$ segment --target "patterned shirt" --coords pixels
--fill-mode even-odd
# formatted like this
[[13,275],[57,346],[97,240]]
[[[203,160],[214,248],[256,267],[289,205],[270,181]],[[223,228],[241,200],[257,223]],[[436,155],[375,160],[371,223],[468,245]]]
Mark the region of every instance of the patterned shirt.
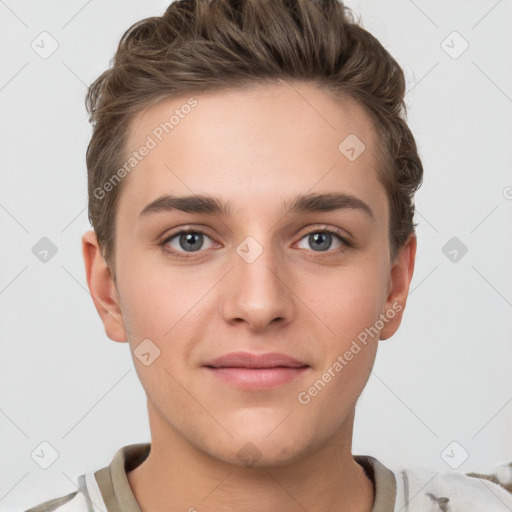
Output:
[[[512,463],[499,466],[494,474],[485,475],[474,473],[463,474],[455,471],[441,473],[423,468],[409,469],[389,469],[372,456],[364,455],[353,455],[354,460],[362,467],[374,485],[375,497],[372,512],[512,512]],[[148,457],[151,447],[150,442],[125,446],[117,451],[110,465],[95,472],[81,475],[78,479],[77,490],[66,495],[40,504],[24,512],[141,512],[128,481],[127,473],[142,463]]]

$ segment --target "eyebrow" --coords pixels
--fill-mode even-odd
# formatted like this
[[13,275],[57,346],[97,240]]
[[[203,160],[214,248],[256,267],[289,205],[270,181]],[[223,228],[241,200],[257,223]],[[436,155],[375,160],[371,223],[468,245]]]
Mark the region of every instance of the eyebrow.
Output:
[[[218,198],[207,195],[174,196],[167,194],[159,197],[144,207],[139,216],[139,220],[156,213],[174,211],[180,211],[188,213],[208,214],[212,215],[233,216],[233,211],[229,202],[225,202]],[[302,194],[282,203],[282,208],[284,213],[324,212],[350,209],[359,210],[368,215],[370,219],[375,220],[375,216],[372,210],[365,202],[353,195],[342,193],[312,193],[308,194]]]

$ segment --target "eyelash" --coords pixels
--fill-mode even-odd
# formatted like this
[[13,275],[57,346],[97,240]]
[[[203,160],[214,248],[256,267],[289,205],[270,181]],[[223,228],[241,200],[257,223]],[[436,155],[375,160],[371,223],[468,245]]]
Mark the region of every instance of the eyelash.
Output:
[[[166,253],[178,258],[185,259],[194,257],[194,252],[189,253],[190,255],[185,255],[186,253],[168,249],[167,244],[179,235],[191,233],[198,234],[202,234],[207,236],[210,238],[208,234],[200,229],[185,229],[176,232],[164,238],[159,244]],[[353,244],[344,236],[342,231],[333,228],[327,229],[328,228],[323,229],[315,228],[303,234],[299,240],[299,241],[311,234],[316,233],[328,233],[333,235],[339,239],[346,247],[353,247]],[[342,246],[336,250],[320,251],[315,251],[320,253],[320,258],[322,254],[327,254],[327,257],[337,255],[346,248]],[[196,252],[202,252],[201,250]]]

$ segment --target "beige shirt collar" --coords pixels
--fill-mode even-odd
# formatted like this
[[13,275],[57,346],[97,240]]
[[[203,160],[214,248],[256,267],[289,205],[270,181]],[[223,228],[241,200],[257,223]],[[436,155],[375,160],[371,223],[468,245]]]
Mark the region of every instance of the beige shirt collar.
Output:
[[[119,449],[116,453],[110,465],[95,472],[94,474],[104,500],[108,512],[142,512],[134,496],[129,484],[127,473],[142,463],[150,453],[150,443],[141,443],[126,446]],[[363,467],[366,473],[374,483],[375,497],[372,512],[390,512],[394,510],[396,495],[396,482],[393,472],[382,464],[375,457],[362,455],[354,455],[354,460]]]

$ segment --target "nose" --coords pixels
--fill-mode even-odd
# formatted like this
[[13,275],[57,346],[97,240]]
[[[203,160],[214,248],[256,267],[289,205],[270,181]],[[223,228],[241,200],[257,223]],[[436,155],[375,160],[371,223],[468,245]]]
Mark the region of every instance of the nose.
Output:
[[231,258],[232,269],[222,282],[222,290],[220,290],[220,303],[221,313],[225,321],[231,324],[244,323],[253,331],[260,331],[266,329],[270,325],[285,325],[291,321],[295,310],[290,275],[286,268],[285,258],[272,249],[269,243],[258,243],[255,238],[249,237],[237,247]]

